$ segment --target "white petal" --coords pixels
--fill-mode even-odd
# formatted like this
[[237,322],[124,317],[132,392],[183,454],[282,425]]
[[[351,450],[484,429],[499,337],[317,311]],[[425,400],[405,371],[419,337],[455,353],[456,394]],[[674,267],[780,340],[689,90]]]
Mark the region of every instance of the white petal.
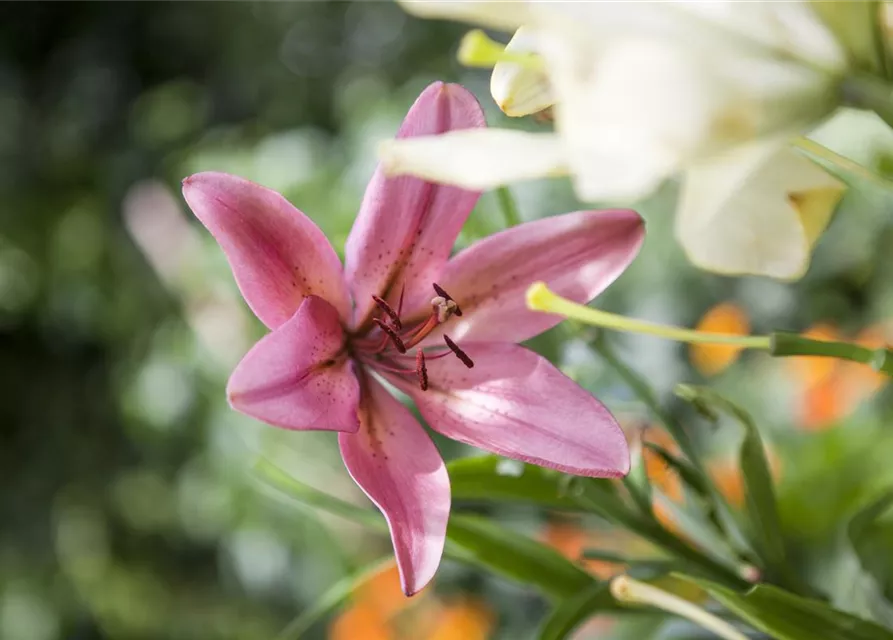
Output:
[[451,132],[436,136],[427,136],[385,141],[378,147],[382,166],[389,175],[412,175],[435,182],[450,184],[476,190],[486,190],[515,181],[566,174],[564,154],[559,138],[551,134],[537,134],[505,129],[477,129]]
[[[524,116],[540,112],[550,107],[555,102],[546,70],[533,68],[510,62],[499,62],[493,69],[490,88],[492,96],[503,112],[512,117]],[[522,27],[515,34],[506,47],[506,52],[537,52],[536,37],[532,31]]]
[[529,20],[529,9],[528,2],[522,0],[514,1],[509,0],[497,1],[428,0],[427,0],[398,0],[398,2],[407,12],[422,18],[442,18],[484,25],[492,28],[513,31]]
[[783,279],[796,279],[803,275],[808,265],[811,246],[828,222],[845,189],[844,185],[781,141],[777,139],[753,143],[691,168],[686,173],[676,220],[676,235],[692,262],[705,269],[728,274],[758,274]]
[[624,38],[587,56],[550,36],[549,51],[554,63],[551,77],[559,100],[555,107],[556,130],[565,143],[578,197],[587,201],[610,200],[633,200],[647,194],[699,153],[705,138],[709,138],[712,114],[718,107],[721,96],[684,52],[655,40]]

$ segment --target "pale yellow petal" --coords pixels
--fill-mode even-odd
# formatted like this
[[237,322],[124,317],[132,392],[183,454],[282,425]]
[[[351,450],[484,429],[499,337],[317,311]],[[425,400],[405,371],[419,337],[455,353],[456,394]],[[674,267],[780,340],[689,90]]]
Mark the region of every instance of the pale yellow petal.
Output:
[[754,274],[789,280],[801,277],[807,268],[812,244],[827,224],[845,189],[843,184],[782,142],[774,140],[750,144],[689,169],[686,173],[676,218],[676,235],[692,262],[705,269],[728,274]]
[[384,171],[390,175],[411,175],[432,181],[478,190],[486,190],[516,181],[567,174],[563,149],[559,139],[551,134],[537,134],[520,131],[493,128],[462,130],[436,136],[424,136],[384,141],[379,148],[379,155]]

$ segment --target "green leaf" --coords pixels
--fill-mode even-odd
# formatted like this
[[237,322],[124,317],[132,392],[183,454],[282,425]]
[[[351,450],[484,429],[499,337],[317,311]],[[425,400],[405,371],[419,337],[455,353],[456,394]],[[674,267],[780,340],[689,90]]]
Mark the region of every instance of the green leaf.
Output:
[[595,581],[591,576],[556,551],[532,539],[499,526],[481,517],[452,514],[447,532],[451,557],[473,565],[486,567],[494,572],[517,581],[537,586],[548,595],[556,597],[568,597],[590,586]]
[[[885,540],[889,539],[885,531],[876,531],[876,521],[893,506],[893,490],[887,490],[863,507],[850,521],[847,528],[848,537],[860,567],[863,580],[870,582],[863,587],[877,596],[875,607],[883,610],[889,619],[891,612],[891,603],[883,597],[890,598],[891,584],[886,570],[889,563],[879,561],[882,555],[871,541],[878,535]],[[884,545],[885,549],[890,547]]]
[[393,562],[393,558],[388,556],[370,564],[353,575],[345,577],[337,582],[324,593],[313,605],[306,609],[299,615],[277,636],[276,640],[296,640],[300,638],[315,624],[342,604],[356,589],[361,584],[381,571],[384,567]]
[[754,539],[754,546],[771,577],[801,586],[788,562],[771,473],[760,434],[751,417],[739,407],[708,388],[680,385],[677,389],[677,394],[686,399],[694,400],[713,409],[720,410],[733,416],[745,430],[740,450],[740,464],[745,488],[746,510]]
[[823,168],[846,185],[857,192],[867,205],[872,208],[882,206],[888,202],[893,188],[893,183],[878,175],[870,169],[846,157],[811,139],[804,137],[794,139],[791,143],[796,150]]
[[882,515],[893,506],[893,490],[888,490],[863,508],[852,518],[848,526],[848,533],[850,538],[854,545],[858,547],[860,540],[867,532],[870,526]]
[[653,514],[652,505],[652,488],[648,477],[644,458],[641,447],[635,447],[638,451],[633,453],[631,463],[630,471],[627,476],[623,478],[623,483],[629,492],[631,497],[638,507],[641,512],[649,516]]
[[695,567],[705,575],[738,587],[746,584],[736,572],[723,562],[708,556],[666,530],[653,517],[649,518],[629,510],[615,495],[605,491],[601,484],[591,479],[583,479],[577,485],[580,490],[575,497],[589,510],[653,543],[668,553],[686,562],[691,567]]
[[801,597],[776,587],[767,585],[756,586],[744,595],[718,584],[689,576],[676,575],[681,579],[700,586],[724,606],[754,627],[778,640],[893,640],[893,633],[873,623],[834,609],[821,601]]
[[570,635],[573,630],[595,613],[611,609],[617,606],[610,592],[608,584],[600,582],[592,582],[594,583],[558,604],[543,623],[538,636],[539,640],[562,640]]
[[551,470],[495,456],[476,456],[452,461],[447,466],[450,478],[453,500],[457,502],[468,501],[488,501],[501,500],[530,503],[549,508],[572,510],[580,510],[581,506],[573,497],[568,494],[563,475]]
[[656,418],[662,422],[679,447],[682,454],[687,458],[691,472],[701,478],[700,484],[706,488],[706,499],[711,520],[729,536],[739,546],[743,539],[743,535],[731,514],[728,504],[718,490],[709,482],[705,468],[697,448],[681,423],[669,412],[664,410],[653,391],[645,379],[628,366],[617,356],[606,342],[603,332],[599,332],[593,344],[595,349],[626,383],[630,389],[653,414]]
[[[556,551],[534,540],[499,526],[483,518],[452,513],[447,530],[447,541],[444,552],[447,557],[476,567],[484,567],[503,576],[535,586],[549,596],[567,597],[590,585],[594,579]],[[387,534],[387,524],[377,512],[350,504],[299,482],[268,460],[260,458],[253,467],[260,479],[304,505],[320,508]]]
[[689,486],[694,492],[701,496],[708,496],[708,490],[702,477],[692,465],[680,458],[672,454],[661,446],[654,443],[647,442],[643,445],[660,457],[662,461],[674,470],[678,474],[685,484]]
[[352,504],[311,487],[293,478],[272,462],[264,458],[258,458],[253,465],[253,472],[261,481],[296,501],[302,506],[319,508],[381,532],[388,533],[387,524],[379,514],[368,509]]
[[641,558],[629,557],[613,552],[592,548],[583,550],[583,559],[606,562],[626,566],[626,573],[634,578],[647,579],[681,570],[685,567],[680,562],[664,558]]

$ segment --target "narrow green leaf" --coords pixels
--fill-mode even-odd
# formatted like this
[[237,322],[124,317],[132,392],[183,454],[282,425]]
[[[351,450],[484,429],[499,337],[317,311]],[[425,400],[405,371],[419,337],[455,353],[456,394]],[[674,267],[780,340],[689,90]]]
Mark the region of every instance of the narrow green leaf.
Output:
[[893,615],[893,604],[889,601],[892,586],[885,570],[886,562],[878,562],[877,549],[872,547],[870,540],[872,534],[876,534],[874,523],[893,506],[893,489],[888,489],[854,515],[848,524],[847,531],[852,551],[857,559],[861,574],[859,577],[863,583],[863,589],[875,596],[874,609],[888,619]]
[[331,587],[311,606],[302,612],[277,636],[276,640],[298,640],[315,624],[342,604],[355,590],[358,586],[379,572],[386,566],[393,562],[393,558],[388,556],[370,564],[353,575],[345,577],[337,582]]
[[378,513],[352,504],[311,487],[293,478],[269,460],[264,458],[258,458],[253,465],[253,471],[260,480],[303,505],[322,509],[373,529],[386,533],[388,532],[386,523]]
[[499,500],[530,503],[549,508],[572,510],[580,510],[582,506],[568,493],[564,475],[554,471],[515,461],[489,455],[464,458],[452,461],[447,465],[454,502],[492,501]]
[[608,345],[603,333],[599,331],[593,343],[594,348],[625,382],[630,389],[651,412],[656,418],[662,422],[679,447],[682,454],[687,458],[693,473],[701,478],[701,482],[706,489],[706,500],[710,517],[717,527],[725,531],[729,538],[737,543],[743,540],[743,535],[732,515],[727,503],[721,494],[709,480],[698,450],[681,423],[669,412],[664,410],[647,381],[622,361]]
[[681,579],[700,586],[724,606],[757,629],[778,640],[893,640],[893,633],[873,623],[834,609],[823,602],[798,596],[779,588],[768,585],[758,585],[743,595],[721,585],[705,580],[682,575],[676,575]]
[[578,484],[580,491],[576,496],[583,506],[589,510],[655,544],[668,553],[686,562],[688,566],[695,567],[706,576],[723,581],[723,583],[740,587],[746,584],[735,570],[698,550],[665,529],[653,518],[647,518],[637,513],[631,512],[616,496],[605,491],[599,483],[586,479]]
[[872,501],[859,511],[851,520],[848,526],[848,533],[851,540],[856,546],[859,540],[866,532],[869,527],[882,515],[893,506],[893,488],[882,493],[879,497]]
[[457,559],[479,566],[485,566],[494,572],[517,581],[537,586],[548,595],[555,597],[568,597],[589,586],[595,581],[591,576],[556,551],[532,539],[499,526],[481,517],[452,514],[446,534],[450,543],[451,555]]
[[612,609],[618,607],[610,592],[608,584],[594,581],[591,585],[558,604],[543,623],[538,636],[539,640],[562,640],[570,635],[573,630],[590,617],[597,612]]
[[745,490],[746,510],[752,531],[755,549],[773,578],[801,586],[788,562],[771,473],[760,434],[750,415],[733,403],[708,388],[679,385],[676,393],[681,397],[695,400],[708,407],[728,413],[738,421],[743,428],[744,434],[740,450],[740,461]]
[[626,573],[636,578],[650,577],[667,574],[683,569],[683,564],[677,561],[664,558],[642,558],[628,557],[620,554],[599,549],[584,549],[583,558],[587,560],[594,560],[626,566]]
[[846,185],[861,192],[864,197],[868,198],[867,203],[873,206],[878,206],[889,202],[890,195],[893,183],[866,167],[806,137],[801,137],[793,140],[791,144],[799,152],[823,168]]
[[663,462],[676,471],[685,484],[689,486],[694,492],[701,496],[708,496],[708,490],[702,477],[691,464],[672,454],[662,447],[654,443],[646,442],[644,446],[659,456]]
[[648,477],[641,446],[638,446],[632,456],[630,472],[623,479],[623,483],[631,497],[642,513],[650,516],[653,514],[652,503],[652,489],[650,481]]
[[513,196],[510,190],[506,187],[498,187],[495,192],[501,210],[505,220],[506,227],[511,227],[516,226],[522,222]]

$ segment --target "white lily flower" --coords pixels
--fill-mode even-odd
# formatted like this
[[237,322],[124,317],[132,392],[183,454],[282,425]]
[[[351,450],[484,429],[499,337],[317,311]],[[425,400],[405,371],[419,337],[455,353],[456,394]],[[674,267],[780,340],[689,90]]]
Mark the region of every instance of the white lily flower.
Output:
[[[628,201],[644,196],[669,177],[687,171],[678,234],[694,262],[729,273],[752,272],[789,278],[804,272],[811,242],[803,228],[782,237],[786,224],[768,228],[779,246],[785,236],[798,249],[782,260],[779,248],[767,248],[747,258],[741,254],[754,243],[742,242],[725,252],[720,243],[743,237],[738,231],[774,211],[786,212],[788,221],[798,218],[784,194],[801,192],[803,175],[820,184],[825,173],[801,157],[782,152],[786,139],[804,132],[830,114],[838,104],[838,85],[847,68],[847,53],[808,1],[747,3],[719,0],[712,2],[402,2],[410,13],[472,21],[497,28],[523,27],[510,44],[510,51],[534,51],[542,57],[542,69],[504,61],[495,67],[491,87],[495,100],[510,115],[524,115],[554,105],[555,134],[491,130],[385,143],[381,153],[386,170],[481,189],[539,176],[569,174],[580,199],[588,201]],[[776,184],[773,206],[749,217],[748,206],[768,175],[782,181],[788,177],[769,170],[774,163],[793,172],[790,185]],[[833,181],[838,197],[824,199],[826,222],[840,197],[840,183]],[[722,194],[704,185],[705,175],[732,192]],[[697,235],[683,228],[687,223],[700,230]]]
[[781,140],[767,140],[743,145],[688,170],[685,175],[675,220],[676,236],[691,261],[701,268],[730,275],[752,273],[788,280],[797,279],[805,273],[813,245],[827,225],[845,190],[845,185]]

